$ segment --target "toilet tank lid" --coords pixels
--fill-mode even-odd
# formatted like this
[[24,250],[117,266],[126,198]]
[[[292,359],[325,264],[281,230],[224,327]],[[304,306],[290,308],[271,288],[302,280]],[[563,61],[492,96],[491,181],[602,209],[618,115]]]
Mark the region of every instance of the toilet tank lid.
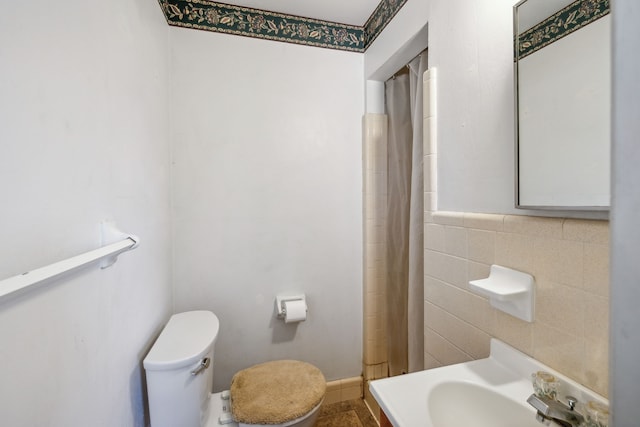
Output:
[[207,354],[216,341],[219,329],[219,320],[211,311],[191,311],[173,315],[168,322],[145,358],[143,362],[145,370],[165,370],[176,369],[196,363]]

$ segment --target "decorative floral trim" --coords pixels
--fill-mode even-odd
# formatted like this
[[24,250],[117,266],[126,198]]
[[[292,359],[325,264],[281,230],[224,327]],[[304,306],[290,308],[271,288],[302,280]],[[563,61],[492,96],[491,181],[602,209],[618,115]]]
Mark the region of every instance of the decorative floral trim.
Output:
[[365,36],[363,27],[347,25],[254,9],[219,3],[207,0],[158,0],[161,6],[169,25],[212,31],[313,46],[351,51],[364,52],[365,46]]
[[406,2],[408,0],[381,0],[381,1],[365,24],[364,27],[365,37],[366,35],[365,50],[366,50],[393,18]]
[[516,59],[521,59],[587,25],[594,21],[607,15],[610,11],[610,0],[578,0],[526,31],[518,35],[516,39]]

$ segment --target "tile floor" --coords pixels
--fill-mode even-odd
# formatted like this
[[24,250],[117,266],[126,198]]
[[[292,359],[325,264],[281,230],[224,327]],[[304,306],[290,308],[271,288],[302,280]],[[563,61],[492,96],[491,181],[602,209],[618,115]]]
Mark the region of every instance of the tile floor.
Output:
[[362,399],[344,401],[331,404],[323,405],[320,410],[320,414],[315,427],[378,427],[377,423],[369,411]]

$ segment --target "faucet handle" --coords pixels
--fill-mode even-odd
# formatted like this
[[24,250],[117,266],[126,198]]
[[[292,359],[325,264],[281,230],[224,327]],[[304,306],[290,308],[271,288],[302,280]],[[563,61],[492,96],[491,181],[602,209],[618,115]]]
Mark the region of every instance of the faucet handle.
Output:
[[569,407],[571,411],[575,410],[575,407],[578,402],[577,398],[573,397],[575,396],[568,395],[567,397],[566,395],[566,399]]

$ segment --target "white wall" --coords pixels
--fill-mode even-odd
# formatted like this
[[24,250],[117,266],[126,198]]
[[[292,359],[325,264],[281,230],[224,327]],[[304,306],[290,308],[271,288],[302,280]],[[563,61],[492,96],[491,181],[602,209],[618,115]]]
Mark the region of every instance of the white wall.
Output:
[[640,131],[640,83],[637,77],[640,70],[640,29],[637,25],[637,18],[640,13],[640,4],[633,0],[618,0],[612,4],[613,26],[613,126],[612,177],[613,188],[612,197],[612,244],[611,261],[612,271],[611,314],[611,388],[610,393],[614,427],[631,427],[637,425],[640,418],[640,410],[637,397],[640,392],[640,371],[637,366],[640,355],[640,311],[637,306],[640,298],[638,255],[640,251],[640,229],[636,223],[640,206],[640,194],[637,189],[637,184],[640,180],[640,170],[637,166],[640,161],[640,148],[637,135]]
[[[390,70],[396,70],[420,50],[424,29],[428,25],[429,68],[438,68],[438,209],[447,211],[564,216],[577,216],[569,212],[546,212],[514,209],[514,144],[513,38],[512,7],[518,0],[481,0],[472,2],[461,0],[409,0],[365,54],[365,78],[376,80],[387,78]],[[368,84],[367,98],[375,101],[377,85]],[[606,218],[606,213],[581,213],[581,217]],[[377,109],[368,106],[370,112]]]
[[422,37],[421,30],[428,24],[429,68],[438,68],[438,145],[438,209],[452,211],[514,213],[514,162],[512,36],[512,7],[516,0],[486,0],[470,2],[461,0],[409,0],[365,54],[365,77],[375,79],[386,78],[386,70],[401,67],[403,58],[397,56]]
[[514,210],[514,146],[512,12],[513,0],[451,1],[433,0],[430,15],[430,67],[438,68],[438,209],[448,211],[508,213],[518,212]]
[[0,189],[3,203],[0,213],[0,280],[95,248],[99,246],[98,222],[112,218],[122,229],[139,235],[143,241],[137,250],[123,255],[112,268],[102,271],[95,265],[0,305],[0,424],[7,426],[144,426],[144,398],[141,361],[159,327],[171,311],[169,228],[169,152],[167,120],[167,28],[157,3],[145,0],[104,2],[92,0],[40,1],[3,3],[0,25]]
[[[175,311],[206,309],[214,311],[221,320],[221,330],[216,350],[214,389],[227,388],[233,373],[252,364],[279,358],[296,358],[316,364],[329,380],[361,375],[362,365],[362,235],[361,120],[364,102],[363,55],[205,32],[170,29],[172,79],[171,112],[173,155]],[[298,325],[287,325],[274,318],[274,298],[278,293],[306,292],[309,307],[308,320]]]

